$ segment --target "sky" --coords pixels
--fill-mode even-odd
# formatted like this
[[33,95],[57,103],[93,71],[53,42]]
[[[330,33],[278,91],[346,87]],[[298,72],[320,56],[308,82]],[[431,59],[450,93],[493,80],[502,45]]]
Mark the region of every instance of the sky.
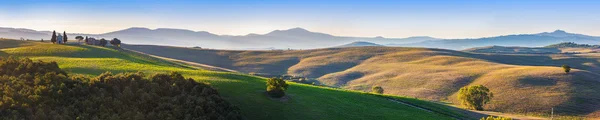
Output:
[[263,34],[275,30],[280,30],[300,27],[312,31],[325,33],[340,36],[370,37],[381,36],[389,38],[399,38],[415,36],[428,36],[440,38],[472,38],[514,34],[523,34],[549,32],[559,29],[574,33],[600,36],[600,1],[586,0],[565,0],[561,1],[551,0],[417,0],[410,1],[394,0],[305,0],[298,1],[284,0],[137,0],[1,0],[0,4],[0,27],[26,28],[38,30],[50,30],[65,31],[73,33],[104,33],[134,27],[161,28],[177,28],[198,31],[207,31],[215,34],[226,35],[245,35],[251,33]]

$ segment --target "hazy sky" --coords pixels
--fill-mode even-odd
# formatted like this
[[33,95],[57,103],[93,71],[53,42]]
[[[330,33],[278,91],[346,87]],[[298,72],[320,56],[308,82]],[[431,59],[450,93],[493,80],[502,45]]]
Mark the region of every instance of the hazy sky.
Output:
[[313,31],[342,36],[359,36],[372,37],[376,36],[393,37],[428,36],[443,38],[466,38],[481,37],[521,33],[535,33],[560,29],[570,32],[600,36],[600,1],[566,0],[562,1],[542,0],[434,0],[392,1],[362,0],[358,1],[346,0],[303,0],[295,1],[273,0],[236,0],[232,1],[222,0],[205,1],[201,0],[124,0],[120,1],[90,0],[1,0],[0,5],[0,27],[6,27],[29,28],[39,30],[53,30],[82,33],[103,33],[133,27],[164,28],[179,28],[197,31],[206,31],[217,34],[240,35],[251,33],[266,33],[276,29],[287,29],[295,27],[300,27]]

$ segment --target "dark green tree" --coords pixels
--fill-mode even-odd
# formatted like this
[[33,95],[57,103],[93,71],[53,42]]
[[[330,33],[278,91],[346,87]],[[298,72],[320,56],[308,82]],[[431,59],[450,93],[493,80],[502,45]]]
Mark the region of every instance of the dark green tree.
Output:
[[64,30],[63,35],[63,44],[66,44],[68,39],[66,32]]
[[383,94],[384,93],[384,89],[382,87],[378,86],[374,86],[373,88],[372,86],[372,92],[378,94]]
[[113,38],[110,42],[111,45],[118,47],[120,47],[121,43],[122,42],[118,39],[117,38]]
[[99,44],[99,46],[104,46],[102,47],[107,46],[105,45],[109,42],[105,39],[104,38],[100,39]]
[[77,39],[80,44],[83,39],[84,39],[83,36],[76,36],[75,39]]
[[83,75],[68,76],[55,62],[34,61],[26,58],[17,59],[12,57],[6,58],[0,57],[0,92],[0,120],[11,119],[35,120],[58,119],[56,120],[71,119],[124,119],[128,120],[147,119],[206,119],[215,120],[220,119],[236,120],[243,119],[239,108],[222,98],[210,85],[196,81],[190,78],[186,79],[181,74],[175,73],[166,74],[160,73],[147,77],[142,72],[113,74],[108,72],[94,78]]
[[466,86],[460,89],[458,95],[458,99],[461,103],[464,106],[469,109],[482,110],[483,110],[483,106],[489,102],[493,97],[493,94],[494,93],[490,92],[488,88],[482,85],[478,85],[474,86]]
[[267,80],[267,94],[272,97],[276,98],[280,98],[284,96],[285,96],[285,90],[287,90],[288,85],[283,79],[279,78],[271,78]]
[[568,74],[571,70],[571,67],[565,64],[563,64],[562,67],[564,71],[564,72]]
[[57,41],[57,36],[55,31],[53,31],[51,39],[51,41],[54,45]]

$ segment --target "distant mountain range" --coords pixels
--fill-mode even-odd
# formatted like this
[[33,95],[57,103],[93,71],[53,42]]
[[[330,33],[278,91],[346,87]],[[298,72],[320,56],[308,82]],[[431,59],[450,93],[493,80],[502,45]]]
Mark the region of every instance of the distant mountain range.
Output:
[[335,47],[338,48],[353,47],[359,47],[374,46],[384,46],[382,45],[381,45],[369,42],[357,41],[358,42],[353,42],[351,43],[338,46]]
[[[100,34],[67,33],[72,38],[79,35],[100,38],[104,38],[108,39],[117,38],[121,39],[124,43],[131,44],[164,45],[172,46],[191,47],[198,46],[203,48],[226,49],[259,49],[263,48],[276,49],[305,49],[335,47],[350,43],[349,45],[357,45],[357,41],[367,42],[378,45],[393,46],[421,47],[451,49],[464,49],[476,47],[490,46],[495,45],[508,46],[538,47],[563,42],[572,42],[586,44],[595,44],[600,43],[600,37],[569,33],[561,30],[536,34],[526,34],[491,37],[471,39],[441,39],[424,36],[401,38],[367,37],[359,37],[337,36],[316,32],[312,32],[302,28],[295,28],[284,30],[275,30],[266,34],[230,35],[218,35],[204,31],[194,31],[182,29],[161,28],[155,29],[151,29],[139,27],[134,27],[126,29]],[[0,27],[0,37],[18,39],[20,38],[37,40],[42,39],[50,40],[51,31],[38,31],[29,29],[17,28],[4,28]],[[62,31],[57,31],[57,33],[62,33]]]
[[[353,37],[335,36],[323,33],[313,32],[300,28],[295,28],[284,30],[275,30],[266,34],[251,34],[239,36],[227,35],[218,35],[203,31],[194,31],[182,29],[160,28],[156,29],[152,29],[137,27],[133,27],[127,29],[100,34],[90,34],[68,33],[69,36],[86,36],[98,38],[104,38],[108,39],[117,38],[121,39],[124,43],[131,44],[163,45],[189,47],[198,46],[204,48],[231,49],[258,49],[262,48],[277,49],[286,49],[290,48],[297,49],[324,48],[359,41],[365,41],[383,44],[405,44],[425,41],[430,40],[436,40],[436,38],[426,37],[393,38],[373,37]],[[0,37],[17,39],[21,38],[38,40],[43,39],[50,39],[51,31],[38,31],[29,29],[17,28],[0,28]],[[56,31],[58,32],[62,33],[62,31]]]
[[436,48],[451,49],[459,50],[477,47],[490,46],[510,46],[533,47],[541,47],[553,44],[565,42],[573,42],[581,44],[600,44],[600,37],[579,34],[569,33],[561,30],[557,30],[553,32],[546,32],[535,34],[529,34],[511,35],[492,37],[481,38],[473,39],[449,39],[431,40],[420,42],[405,44],[394,44],[390,46],[394,46],[421,47]]

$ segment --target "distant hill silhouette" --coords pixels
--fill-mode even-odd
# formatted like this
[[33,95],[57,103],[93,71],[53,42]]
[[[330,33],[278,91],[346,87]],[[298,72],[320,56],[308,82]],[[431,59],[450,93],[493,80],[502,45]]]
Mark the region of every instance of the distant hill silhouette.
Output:
[[[341,45],[357,41],[361,41],[373,43],[381,45],[392,46],[421,47],[451,49],[459,50],[476,47],[493,46],[511,46],[534,47],[540,47],[552,44],[564,42],[574,42],[582,44],[596,44],[600,43],[600,37],[571,33],[561,30],[557,30],[553,32],[546,32],[535,34],[524,34],[468,39],[441,39],[424,36],[420,36],[404,38],[387,38],[379,36],[375,37],[358,37],[336,36],[324,33],[314,32],[301,28],[293,28],[285,30],[277,30],[264,34],[253,34],[235,36],[231,35],[219,35],[204,31],[194,31],[182,29],[163,28],[153,29],[138,27],[133,27],[126,29],[100,34],[92,34],[68,33],[69,36],[77,36],[77,35],[110,39],[114,38],[118,38],[129,44],[165,45],[186,47],[199,46],[203,48],[224,49],[259,49],[263,48],[276,49],[302,49],[325,48],[333,46]],[[38,31],[29,29],[17,28],[0,28],[0,37],[17,39],[21,38],[37,40],[42,39],[50,39],[51,31]]]
[[541,47],[546,46],[552,44],[564,42],[574,42],[582,44],[600,44],[600,37],[591,36],[579,34],[569,33],[562,30],[557,30],[553,32],[546,32],[535,34],[531,34],[509,35],[503,36],[491,37],[472,39],[455,39],[433,40],[426,41],[414,43],[404,44],[395,44],[391,46],[425,47],[432,48],[454,49],[458,50],[471,48],[475,47],[492,46],[510,46],[533,47]]
[[369,42],[357,41],[358,42],[353,42],[351,43],[338,46],[334,47],[337,48],[352,47],[358,47],[373,46],[384,46],[382,45],[381,45]]
[[[120,38],[124,43],[133,44],[164,45],[188,47],[195,46],[199,46],[205,48],[232,49],[257,49],[261,48],[278,49],[285,49],[289,48],[298,49],[324,48],[349,43],[355,41],[363,41],[381,44],[403,44],[419,42],[430,40],[436,40],[436,38],[422,36],[405,38],[385,38],[380,36],[376,37],[354,37],[336,36],[328,34],[316,32],[312,32],[302,28],[293,28],[285,30],[275,30],[266,34],[256,34],[252,33],[247,35],[238,36],[228,35],[219,35],[204,31],[194,31],[182,29],[163,28],[153,29],[138,27],[134,27],[125,29],[101,34],[84,34],[74,33],[72,34],[67,31],[68,35],[73,36],[81,35],[84,36],[104,38]],[[22,37],[28,39],[50,39],[51,31],[39,31],[28,29],[4,28],[0,28],[0,37],[18,39]]]

